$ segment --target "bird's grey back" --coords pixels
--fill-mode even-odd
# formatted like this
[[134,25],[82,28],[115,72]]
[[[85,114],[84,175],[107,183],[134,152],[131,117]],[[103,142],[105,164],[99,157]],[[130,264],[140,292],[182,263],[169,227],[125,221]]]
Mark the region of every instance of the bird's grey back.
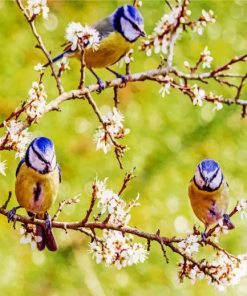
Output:
[[111,33],[115,31],[113,25],[112,15],[101,20],[92,27],[99,32],[100,38],[101,39],[105,38],[106,37]]

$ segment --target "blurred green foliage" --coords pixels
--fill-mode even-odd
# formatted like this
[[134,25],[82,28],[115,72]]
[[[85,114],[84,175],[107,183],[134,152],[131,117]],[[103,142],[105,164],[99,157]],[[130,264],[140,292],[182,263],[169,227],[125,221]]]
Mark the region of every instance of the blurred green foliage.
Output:
[[[191,230],[194,224],[199,225],[190,207],[187,195],[187,185],[194,172],[196,164],[202,159],[208,157],[216,159],[220,164],[230,186],[231,202],[231,209],[239,198],[246,198],[247,126],[247,119],[241,119],[241,110],[238,106],[224,107],[222,111],[212,112],[214,105],[205,103],[202,107],[194,107],[189,99],[174,91],[163,99],[158,92],[160,86],[151,82],[129,84],[126,88],[120,90],[120,108],[125,116],[125,126],[132,130],[124,141],[130,148],[123,160],[125,170],[120,170],[112,152],[106,155],[101,151],[96,152],[93,137],[94,131],[99,124],[95,115],[85,101],[66,102],[61,107],[63,112],[55,112],[45,115],[38,125],[34,125],[31,129],[35,136],[43,135],[52,138],[56,144],[57,158],[62,168],[63,178],[58,200],[51,213],[55,211],[58,201],[82,193],[81,201],[79,205],[66,207],[60,219],[66,221],[77,221],[83,216],[89,204],[92,182],[96,176],[102,179],[109,177],[108,184],[116,190],[120,189],[125,171],[136,167],[136,177],[129,186],[124,196],[128,200],[140,192],[141,206],[132,211],[131,225],[150,232],[160,229],[162,234],[168,236],[185,236],[187,231]],[[118,271],[114,267],[108,268],[96,264],[88,253],[88,239],[78,233],[55,230],[60,246],[58,253],[31,251],[30,245],[19,245],[20,234],[8,224],[5,217],[1,217],[1,239],[0,256],[1,266],[0,289],[2,295],[86,295],[100,296],[131,295],[205,295],[205,288],[211,296],[216,293],[212,287],[208,287],[207,281],[197,282],[193,287],[189,281],[179,284],[176,273],[176,265],[179,258],[168,250],[170,263],[166,264],[160,249],[156,244],[152,244],[150,258],[144,263]],[[35,48],[36,43],[24,18],[14,1],[1,0],[0,5],[0,38],[1,42],[0,53],[1,66],[0,77],[0,117],[1,121],[25,99],[33,81],[38,80],[38,75],[32,68],[39,62],[44,63],[45,59],[40,50]],[[234,56],[246,53],[247,43],[246,35],[247,13],[247,1],[196,1],[191,2],[192,17],[199,16],[202,9],[213,9],[217,17],[217,24],[210,24],[201,37],[194,33],[184,33],[175,50],[175,64],[185,70],[182,63],[186,60],[192,63],[197,61],[199,54],[207,44],[214,58],[213,66],[221,65]],[[37,27],[48,49],[52,51],[53,56],[60,52],[67,24],[71,21],[91,24],[111,13],[117,7],[129,1],[57,1],[49,0],[50,14],[49,20],[45,21],[40,17],[37,22]],[[246,252],[247,238],[244,234],[246,226],[237,214],[232,220],[238,227],[229,234],[221,237],[221,245],[235,254]],[[145,20],[146,33],[151,33],[155,24],[168,8],[163,1],[144,1],[141,10]],[[5,201],[8,191],[13,189],[16,168],[18,161],[12,152],[1,152],[0,160],[7,159],[7,177],[0,177],[1,203]],[[145,54],[136,50],[134,55],[135,61],[131,68],[133,72],[145,71],[156,67],[160,61],[158,55],[147,58]],[[79,79],[79,62],[71,59],[71,70],[64,74],[63,83],[67,90],[77,87]],[[113,92],[109,88],[100,95],[93,94],[103,113],[113,106]],[[50,101],[58,92],[48,69],[44,80]],[[221,88],[214,83],[202,86],[205,90],[231,97],[234,93],[232,89]],[[228,290],[227,295],[244,294],[247,280],[243,280],[238,286]],[[103,69],[97,72],[105,79],[111,79],[112,75]],[[236,66],[234,70],[243,73],[247,66],[243,63]],[[87,73],[87,84],[95,82],[91,74]],[[14,197],[9,207],[16,205]],[[209,256],[207,248],[204,255]],[[243,99],[246,92],[246,87],[243,93]]]

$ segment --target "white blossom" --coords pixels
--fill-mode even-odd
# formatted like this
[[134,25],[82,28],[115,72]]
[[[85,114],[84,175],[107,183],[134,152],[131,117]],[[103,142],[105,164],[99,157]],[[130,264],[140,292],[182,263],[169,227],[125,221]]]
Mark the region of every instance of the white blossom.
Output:
[[208,11],[208,12],[204,10],[202,10],[202,16],[204,17],[205,21],[214,23],[216,21],[214,16],[214,12],[211,10]]
[[38,63],[38,64],[34,66],[34,70],[40,72],[42,72],[44,69],[43,65],[40,63]]
[[242,199],[241,199],[238,204],[237,207],[237,211],[241,213],[240,214],[241,219],[243,219],[247,218],[247,204],[246,200]]
[[47,18],[48,16],[49,8],[47,6],[47,0],[28,0],[27,3],[27,8],[29,12],[31,17],[37,15],[41,14],[42,13],[43,18]]
[[204,90],[200,88],[195,84],[192,88],[193,94],[194,96],[193,101],[193,105],[197,105],[201,107],[203,103],[204,97],[205,99],[206,94]]
[[56,62],[57,67],[62,71],[69,70],[70,70],[69,61],[67,57],[63,57],[60,61]]
[[0,174],[4,175],[5,177],[6,175],[5,171],[6,169],[6,160],[2,161],[0,163]]
[[118,63],[119,67],[121,67],[125,64],[129,64],[134,61],[134,57],[132,55],[134,51],[135,50],[131,49],[126,53],[126,55],[120,59]]
[[135,264],[142,263],[144,262],[148,255],[148,253],[141,243],[133,243],[133,235],[124,235],[118,231],[107,230],[103,230],[103,238],[101,242],[97,242],[93,241],[93,242],[89,244],[90,248],[90,251],[95,259],[97,264],[98,263],[104,262],[106,266],[114,265],[118,269]]
[[186,68],[190,68],[190,65],[188,61],[184,61],[184,65]]
[[47,96],[43,83],[39,82],[33,82],[32,84],[32,88],[28,91],[28,95],[29,97],[26,104],[27,104],[26,112],[28,116],[29,117],[33,119],[35,118],[37,119],[41,117],[45,110]]
[[202,67],[205,68],[210,68],[211,66],[211,62],[213,61],[213,57],[210,56],[211,53],[210,52],[208,49],[208,47],[205,47],[203,51],[201,53],[201,57],[203,64],[202,62]]
[[96,144],[96,150],[102,149],[106,154],[111,148],[114,145],[112,141],[111,136],[114,140],[116,139],[120,139],[124,137],[129,133],[129,129],[125,129],[122,122],[124,120],[124,116],[114,107],[112,112],[109,112],[107,116],[103,116],[104,126],[100,126],[97,130],[94,137],[94,140]]
[[31,249],[33,250],[37,247],[36,246],[37,243],[42,241],[42,237],[38,236],[36,236],[33,229],[29,230],[31,229],[27,230],[26,228],[22,227],[20,229],[21,238],[20,239],[20,244],[29,244],[31,245]]
[[[30,134],[27,129],[23,129],[23,124],[21,121],[13,120],[8,120],[10,121],[5,121],[4,124],[7,129],[8,137],[8,144],[12,149],[16,151],[16,158],[18,157],[22,158],[26,151],[26,147],[28,143],[29,145],[30,139]],[[1,143],[1,138],[0,141]]]
[[163,85],[162,83],[162,87],[159,89],[159,93],[161,93],[162,98],[164,98],[166,94],[170,94],[171,80],[169,76],[167,74],[164,79],[165,81]]
[[213,109],[213,111],[218,111],[222,109],[223,109],[223,104],[221,102],[217,101],[215,101],[215,105]]
[[73,51],[77,49],[81,50],[87,47],[92,47],[93,51],[98,49],[99,42],[100,40],[98,31],[97,31],[93,28],[87,25],[83,26],[78,22],[70,22],[66,30],[66,34],[65,37],[68,41],[72,43],[71,48],[72,52]]
[[178,247],[186,254],[188,255],[192,255],[194,252],[198,252],[199,246],[198,240],[198,236],[196,235],[191,234],[187,236],[187,238],[178,243]]
[[107,179],[103,181],[96,179],[94,186],[95,186],[96,197],[98,201],[97,207],[100,209],[101,214],[107,213],[110,214],[109,223],[116,225],[127,225],[131,217],[130,212],[131,209],[139,205],[138,201],[139,197],[139,195],[133,200],[129,203],[127,203],[116,193],[106,187],[106,183]]

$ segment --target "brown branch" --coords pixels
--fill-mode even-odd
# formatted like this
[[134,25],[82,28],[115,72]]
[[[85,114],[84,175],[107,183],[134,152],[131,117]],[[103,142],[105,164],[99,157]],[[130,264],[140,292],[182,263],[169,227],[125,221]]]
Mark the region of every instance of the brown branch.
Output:
[[94,183],[92,187],[93,190],[92,195],[91,201],[89,209],[88,209],[85,217],[82,221],[81,223],[83,224],[87,223],[88,220],[92,212],[97,196],[96,193],[97,195],[96,188],[97,190],[95,183]]
[[21,0],[16,0],[17,3],[20,9],[23,13],[26,19],[29,24],[34,35],[38,43],[38,46],[42,51],[46,57],[48,61],[52,71],[52,75],[53,75],[56,81],[57,86],[59,93],[60,94],[62,94],[64,92],[60,78],[59,78],[51,57],[49,52],[46,48],[43,42],[41,37],[38,33],[35,26],[34,22],[34,18],[30,18],[25,8],[22,4]]
[[106,133],[109,137],[111,141],[115,148],[114,151],[119,164],[120,168],[123,169],[122,164],[120,158],[122,156],[122,152],[125,148],[125,146],[123,146],[117,143],[115,139],[114,139],[112,135],[108,130],[105,122],[97,105],[93,99],[90,93],[89,92],[85,94],[85,96],[88,102],[92,107],[99,120],[103,127]]
[[126,188],[128,184],[135,176],[134,174],[133,176],[133,173],[135,169],[134,167],[129,173],[126,173],[122,186],[118,193],[119,197]]
[[84,87],[85,79],[85,65],[86,67],[85,60],[85,53],[84,49],[81,49],[81,55],[80,59],[81,63],[80,74],[80,80],[79,84],[78,89],[82,89]]

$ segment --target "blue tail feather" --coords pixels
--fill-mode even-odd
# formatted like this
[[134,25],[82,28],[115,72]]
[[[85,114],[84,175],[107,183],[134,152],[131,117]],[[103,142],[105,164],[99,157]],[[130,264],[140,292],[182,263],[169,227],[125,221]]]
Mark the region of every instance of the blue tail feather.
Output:
[[[73,51],[70,49],[69,49],[65,51],[60,54],[54,58],[52,60],[53,64],[54,63],[61,59],[68,54],[72,53]],[[50,65],[50,62],[49,62],[45,64],[42,66],[45,68]]]

